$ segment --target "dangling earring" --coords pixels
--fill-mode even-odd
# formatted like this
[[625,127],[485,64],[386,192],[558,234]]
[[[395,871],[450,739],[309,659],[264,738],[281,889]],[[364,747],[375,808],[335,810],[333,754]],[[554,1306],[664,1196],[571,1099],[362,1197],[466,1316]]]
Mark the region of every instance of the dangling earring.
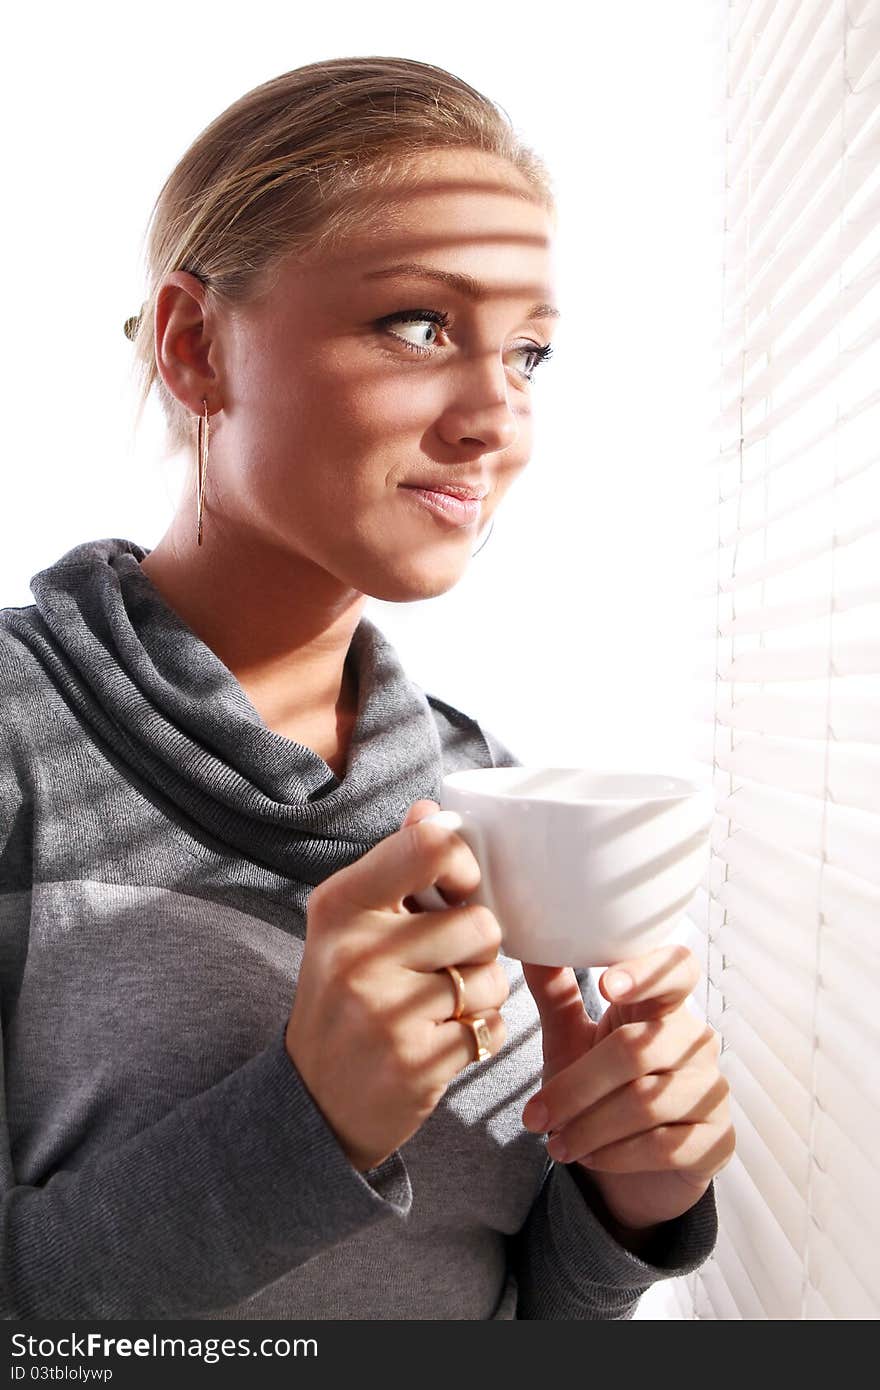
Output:
[[203,397],[204,415],[199,417],[197,443],[197,482],[198,518],[197,545],[202,545],[202,516],[204,487],[207,474],[208,456],[208,443],[209,425],[208,406],[207,402]]
[[475,552],[472,552],[471,558],[474,558],[485,547],[494,526],[494,518],[493,518],[488,529],[485,540],[480,544]]

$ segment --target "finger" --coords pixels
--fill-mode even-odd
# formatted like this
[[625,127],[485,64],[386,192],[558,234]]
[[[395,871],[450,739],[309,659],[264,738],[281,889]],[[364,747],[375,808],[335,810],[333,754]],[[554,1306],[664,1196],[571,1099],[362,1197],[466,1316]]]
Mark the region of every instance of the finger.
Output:
[[624,1024],[546,1082],[530,1104],[529,1115],[543,1112],[543,1125],[531,1120],[525,1127],[549,1132],[561,1129],[578,1115],[637,1078],[651,1073],[672,1071],[717,1056],[716,1034],[683,1006],[676,1014]]
[[479,866],[470,848],[458,834],[436,820],[425,819],[402,827],[381,841],[354,863],[334,873],[315,888],[311,896],[326,905],[339,905],[340,909],[380,912],[392,910],[404,912],[404,898],[436,884],[448,901],[461,902],[477,890],[481,876]]
[[464,906],[410,916],[407,925],[391,933],[387,941],[388,949],[398,963],[414,971],[435,972],[448,965],[456,965],[460,970],[462,962],[472,965],[488,964],[497,958],[501,942],[500,926],[490,909],[481,905]]
[[[487,964],[475,965],[459,965],[455,967],[463,983],[461,1014],[465,1016],[479,1016],[488,1011],[499,1011],[509,996],[510,986],[506,971],[502,963],[496,959]],[[442,968],[424,976],[424,994],[416,1002],[421,1013],[439,1023],[451,1021],[459,1002],[459,993],[448,971]]]
[[590,1048],[597,1027],[587,1013],[575,972],[571,967],[550,967],[522,962],[522,973],[537,1006],[541,1025],[545,1075],[547,1062],[552,1058],[554,1071],[561,1070]]
[[729,1093],[729,1082],[714,1069],[690,1067],[677,1071],[639,1077],[576,1117],[553,1135],[548,1145],[550,1156],[564,1163],[580,1159],[605,1147],[666,1124],[707,1123],[720,1118]]
[[591,1170],[621,1173],[674,1171],[700,1184],[709,1182],[731,1158],[735,1147],[735,1135],[731,1125],[694,1124],[672,1124],[662,1126],[598,1150],[579,1161]]
[[538,1015],[541,1020],[541,1030],[545,1038],[552,1038],[559,1017],[573,1011],[579,1017],[584,1011],[584,1000],[577,982],[577,977],[570,965],[534,965],[523,959],[523,977],[538,1007]]
[[639,1004],[639,1018],[659,1017],[678,1008],[693,991],[699,981],[700,967],[694,953],[684,946],[676,944],[662,947],[638,957],[617,963],[602,974],[599,985],[605,997],[617,1005],[627,1007]]

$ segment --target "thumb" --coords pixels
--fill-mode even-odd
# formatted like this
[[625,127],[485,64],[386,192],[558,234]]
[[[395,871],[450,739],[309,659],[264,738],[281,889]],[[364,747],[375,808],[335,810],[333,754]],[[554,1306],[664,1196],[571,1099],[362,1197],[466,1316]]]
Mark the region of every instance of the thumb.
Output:
[[[429,799],[420,799],[410,806],[401,825],[401,829],[414,824],[440,809],[439,803]],[[416,902],[415,898],[410,895],[404,899],[404,905],[410,912],[418,913],[424,910]]]

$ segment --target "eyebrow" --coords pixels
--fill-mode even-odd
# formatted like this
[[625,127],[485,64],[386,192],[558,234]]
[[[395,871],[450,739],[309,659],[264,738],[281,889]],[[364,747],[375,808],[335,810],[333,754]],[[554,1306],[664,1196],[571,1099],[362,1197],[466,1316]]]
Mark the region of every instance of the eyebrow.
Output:
[[[468,275],[449,271],[419,263],[401,263],[368,273],[363,276],[364,280],[382,279],[402,275],[410,275],[444,282],[469,298],[476,300],[489,297],[493,292],[490,288]],[[532,306],[526,317],[531,319],[550,318],[559,319],[561,315],[559,310],[547,303],[539,303]]]

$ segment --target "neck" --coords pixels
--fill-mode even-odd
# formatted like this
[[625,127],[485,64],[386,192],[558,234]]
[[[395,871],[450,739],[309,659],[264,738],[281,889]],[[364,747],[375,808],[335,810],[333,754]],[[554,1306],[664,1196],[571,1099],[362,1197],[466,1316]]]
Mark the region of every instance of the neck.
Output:
[[205,527],[202,546],[197,546],[193,519],[179,517],[140,566],[167,602],[234,675],[269,728],[311,726],[354,714],[358,693],[344,661],[366,602],[366,595],[349,588],[305,558],[266,545],[238,531],[222,533],[216,526],[212,545]]

